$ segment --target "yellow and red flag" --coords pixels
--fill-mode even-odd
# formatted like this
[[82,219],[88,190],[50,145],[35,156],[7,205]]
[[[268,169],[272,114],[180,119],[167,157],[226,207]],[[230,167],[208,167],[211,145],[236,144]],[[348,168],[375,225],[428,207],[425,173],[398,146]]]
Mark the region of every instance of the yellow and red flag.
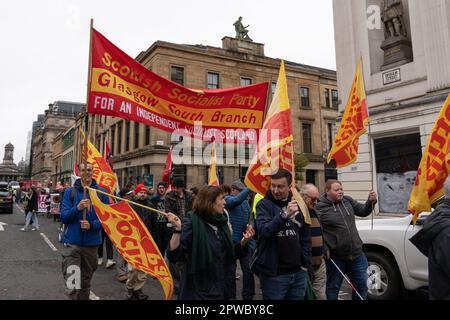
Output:
[[217,186],[219,186],[219,181],[217,176],[216,167],[216,158],[215,143],[212,144],[211,155],[211,160],[210,164],[209,173],[208,185]]
[[127,202],[123,201],[115,204],[109,205],[102,203],[94,190],[89,189],[89,195],[96,213],[106,233],[116,247],[118,251],[121,255],[130,265],[139,270],[157,278],[160,282],[163,288],[166,299],[170,299],[173,292],[173,280],[165,261],[151,235],[138,215],[130,206]]
[[366,132],[366,126],[369,120],[366,102],[366,98],[363,75],[362,72],[362,61],[361,59],[357,66],[353,82],[345,109],[340,126],[331,149],[329,153],[327,162],[329,163],[333,157],[336,162],[337,169],[351,164],[357,160],[359,141],[359,137]]
[[416,178],[415,185],[411,193],[408,205],[408,211],[414,215],[413,221],[416,222],[418,215],[422,212],[427,212],[431,211],[431,205],[438,200],[444,195],[443,186],[446,179],[450,171],[450,94],[446,100],[438,116],[433,129],[431,133],[420,163]]
[[[280,68],[279,75],[275,92],[259,137],[258,145],[249,168],[245,177],[245,184],[252,190],[260,194],[265,195],[270,187],[271,175],[275,173],[280,168],[290,171],[295,181],[295,175],[293,141],[291,108],[290,107],[284,63],[282,60]],[[305,218],[306,223],[310,224],[309,210],[301,197],[293,185],[291,190],[295,199],[299,205],[302,212]]]
[[118,117],[133,121],[145,123],[147,125],[171,132],[178,130],[193,132],[195,137],[204,138],[203,132],[193,131],[195,122],[202,122],[202,128],[206,130],[217,129],[224,133],[224,137],[233,137],[244,129],[260,129],[262,125],[267,98],[268,82],[245,86],[222,89],[190,89],[164,78],[149,70],[122,51],[96,30],[92,29],[91,63],[88,112],[92,114],[98,114]]
[[[93,172],[92,177],[97,183],[100,187],[104,188],[107,192],[113,194],[117,187],[117,177],[115,173],[111,168],[106,159],[101,154],[93,144],[88,140],[87,153],[87,162],[92,164],[93,168]],[[84,139],[85,135],[83,131],[80,128],[81,135]],[[81,156],[84,157],[84,149]]]

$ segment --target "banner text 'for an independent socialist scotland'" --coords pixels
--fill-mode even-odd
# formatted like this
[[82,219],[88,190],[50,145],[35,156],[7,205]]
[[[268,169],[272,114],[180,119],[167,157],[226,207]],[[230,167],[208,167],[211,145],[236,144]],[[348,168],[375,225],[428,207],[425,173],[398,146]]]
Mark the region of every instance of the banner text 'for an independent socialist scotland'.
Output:
[[[241,134],[240,141],[233,140],[228,142],[246,142],[256,142],[256,131],[262,127],[267,96],[268,83],[264,83],[228,89],[207,89],[197,90],[185,88],[154,73],[130,57],[118,48],[97,31],[93,30],[92,62],[90,96],[88,109],[89,113],[115,116],[142,123],[170,132],[185,130],[198,138],[205,138],[207,130],[220,133],[215,139],[237,136],[232,132],[248,130],[252,134]],[[194,132],[194,124],[200,124],[203,132]]]

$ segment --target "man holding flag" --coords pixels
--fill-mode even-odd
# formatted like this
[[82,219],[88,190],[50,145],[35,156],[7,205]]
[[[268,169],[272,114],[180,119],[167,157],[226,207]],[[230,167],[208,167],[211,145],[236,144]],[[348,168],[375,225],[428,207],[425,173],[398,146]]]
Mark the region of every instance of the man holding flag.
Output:
[[[99,189],[96,181],[92,179],[93,169],[90,163],[78,165],[80,172],[86,180],[77,179],[73,187],[65,190],[61,207],[61,221],[66,225],[66,231],[64,234],[64,242],[71,245],[70,252],[63,255],[63,274],[68,292],[70,298],[74,300],[89,300],[91,281],[93,274],[97,268],[97,253],[99,245],[103,242],[101,232],[102,226],[92,205],[89,196],[83,198],[84,186],[88,186],[94,189]],[[108,204],[110,199],[103,194],[100,199],[103,203]],[[83,211],[87,211],[86,215],[86,219],[82,219]]]
[[[355,216],[365,217],[371,214],[378,198],[374,191],[369,192],[368,200],[363,204],[359,203],[350,197],[344,195],[342,183],[337,180],[327,180],[326,185],[326,194],[320,198],[317,207],[322,225],[324,241],[329,249],[331,257],[327,262],[327,285],[326,290],[327,300],[337,300],[339,291],[343,280],[344,274],[348,274],[351,282],[349,283],[353,291],[352,298],[359,300],[366,299],[368,290],[367,283],[367,259],[362,249],[362,242],[355,224]],[[368,115],[361,60],[357,66],[349,96],[338,132],[328,157],[328,163],[334,158],[337,168],[348,166],[356,161],[358,152],[359,137],[366,132],[366,126],[369,120]]]
[[421,212],[430,212],[432,205],[436,203],[444,196],[444,200],[425,221],[423,228],[409,240],[428,258],[429,276],[429,299],[450,299],[450,253],[449,249],[450,243],[450,179],[448,175],[450,171],[450,94],[438,116],[423,154],[417,175],[415,185],[411,193],[408,208],[413,215],[414,224]]
[[311,261],[311,249],[309,223],[311,223],[308,210],[303,200],[297,191],[293,180],[295,176],[292,127],[292,120],[288,96],[284,63],[282,60],[280,71],[274,96],[266,117],[254,157],[245,177],[245,184],[254,191],[265,195],[264,199],[260,200],[256,207],[256,224],[259,237],[257,248],[257,253],[253,258],[251,264],[252,270],[259,275],[264,299],[269,300],[302,300],[305,295],[307,283],[307,271]]

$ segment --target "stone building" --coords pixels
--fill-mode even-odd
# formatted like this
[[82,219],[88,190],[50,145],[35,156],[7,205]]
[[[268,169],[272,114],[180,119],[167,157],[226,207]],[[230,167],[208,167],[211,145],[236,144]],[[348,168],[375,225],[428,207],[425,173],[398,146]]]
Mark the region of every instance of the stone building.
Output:
[[343,104],[339,106],[341,112],[348,96],[356,65],[361,54],[363,61],[363,69],[369,114],[371,121],[370,138],[367,134],[361,137],[357,163],[339,170],[339,177],[347,193],[360,200],[365,200],[370,189],[376,190],[379,195],[379,212],[384,213],[406,213],[409,196],[412,189],[422,153],[437,116],[450,90],[450,34],[449,30],[450,12],[450,2],[443,0],[404,0],[400,1],[388,0],[333,0],[338,85]]
[[31,179],[39,181],[45,185],[50,185],[52,182],[52,175],[55,175],[56,169],[53,162],[54,143],[57,136],[66,131],[75,124],[76,116],[80,114],[85,104],[61,101],[57,101],[49,105],[49,109],[45,111],[45,114],[33,129],[31,153]]
[[[222,48],[200,45],[182,45],[161,41],[157,41],[146,50],[137,56],[136,60],[154,72],[173,81],[190,88],[227,88],[270,81],[272,94],[275,88],[281,60],[264,56],[264,44],[224,36],[222,40]],[[323,164],[331,145],[333,129],[337,114],[338,95],[335,71],[286,61],[286,67],[289,95],[292,110],[295,144],[295,152],[304,154],[311,160],[305,171],[306,181],[314,183],[322,188],[327,177],[333,177],[335,173],[334,169]],[[141,182],[144,174],[152,174],[155,184],[160,180],[170,144],[174,142],[169,133],[155,128],[117,118],[102,116],[91,117],[91,129],[94,133],[94,143],[103,151],[104,140],[108,140],[113,154],[114,168],[118,175],[120,186],[129,181]],[[189,186],[201,186],[207,182],[208,165],[175,165],[174,175],[183,177]],[[244,177],[251,155],[247,149],[246,162],[223,166],[218,160],[218,175],[221,183],[230,183],[235,179]]]
[[24,165],[23,161],[19,162],[19,166],[15,164],[13,155],[14,151],[14,146],[9,142],[5,147],[3,162],[0,165],[0,181],[10,182],[11,181],[18,181],[22,179],[24,175]]

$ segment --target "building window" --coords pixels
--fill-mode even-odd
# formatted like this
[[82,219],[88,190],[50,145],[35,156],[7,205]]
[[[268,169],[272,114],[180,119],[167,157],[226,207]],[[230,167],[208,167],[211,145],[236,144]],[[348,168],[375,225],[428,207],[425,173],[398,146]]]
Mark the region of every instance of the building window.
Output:
[[186,165],[173,165],[173,169],[172,173],[171,181],[176,178],[182,178],[185,183],[186,186],[187,184],[187,170]]
[[171,80],[181,85],[184,85],[184,68],[180,67],[172,66],[171,69]]
[[305,123],[303,123],[302,126],[302,132],[303,148],[303,152],[306,153],[312,153],[312,145],[311,136],[312,138],[311,131],[311,124]]
[[120,122],[119,122],[117,130],[118,138],[118,144],[117,149],[118,147],[118,152],[116,153],[121,154],[122,148],[122,125],[123,121],[122,121]]
[[139,134],[140,124],[136,122],[134,124],[135,129],[134,127],[134,149],[138,149],[139,147]]
[[410,195],[415,183],[415,180],[422,156],[421,143],[421,136],[419,132],[415,133],[404,134],[398,132],[390,137],[380,138],[374,140],[374,152],[376,165],[378,201],[380,212],[399,213],[407,213]]
[[115,153],[115,148],[114,150],[115,144],[115,126],[112,126],[111,129],[110,138],[111,144],[110,142],[111,148],[111,154],[114,155]]
[[125,128],[125,151],[129,151],[130,147],[130,122],[128,121],[126,121]]
[[146,125],[145,128],[145,143],[146,147],[148,145],[150,145],[150,128],[152,128],[148,125]]
[[271,94],[272,98],[275,93],[277,82],[271,82]]
[[218,89],[219,87],[219,75],[218,73],[208,72],[207,77],[207,88],[210,89]]
[[330,151],[332,147],[333,143],[333,124],[331,123],[327,123],[327,150]]
[[336,90],[331,90],[332,98],[332,108],[336,110],[338,110],[338,91]]
[[301,107],[303,107],[310,108],[309,93],[309,88],[303,87],[301,87],[300,90],[301,103]]
[[243,86],[247,86],[252,84],[252,80],[251,78],[241,77],[240,81],[240,85]]
[[325,104],[326,108],[330,108],[330,91],[327,87],[325,90]]
[[308,183],[316,185],[316,171],[314,170],[306,170],[306,183]]

